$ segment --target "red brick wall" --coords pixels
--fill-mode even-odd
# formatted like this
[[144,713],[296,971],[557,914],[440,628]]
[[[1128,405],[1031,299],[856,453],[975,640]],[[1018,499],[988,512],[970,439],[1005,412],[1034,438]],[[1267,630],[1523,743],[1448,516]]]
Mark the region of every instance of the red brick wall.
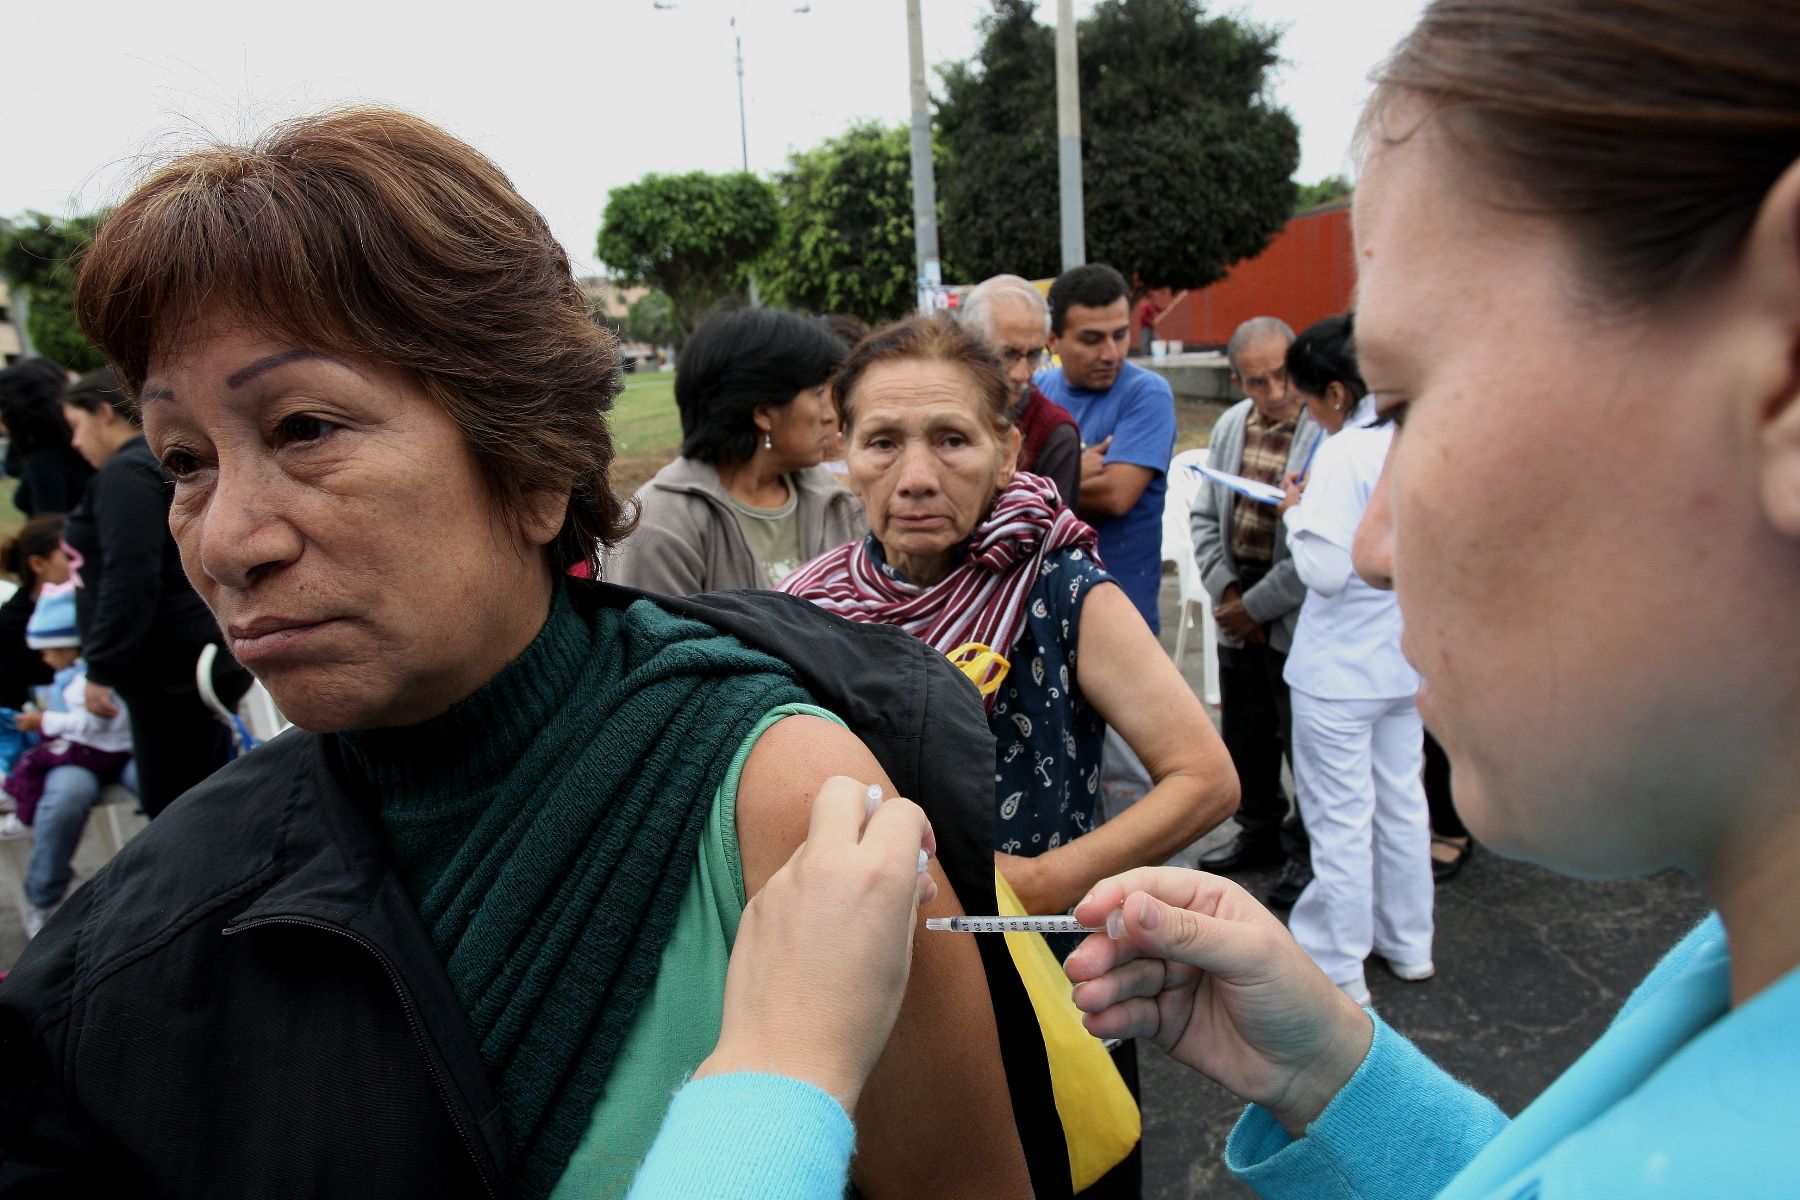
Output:
[[1204,289],[1187,292],[1156,321],[1155,337],[1183,342],[1184,348],[1222,347],[1240,323],[1255,316],[1276,316],[1288,322],[1297,332],[1321,318],[1346,311],[1352,304],[1355,276],[1348,204],[1343,204],[1292,218],[1258,257],[1237,263],[1223,280]]

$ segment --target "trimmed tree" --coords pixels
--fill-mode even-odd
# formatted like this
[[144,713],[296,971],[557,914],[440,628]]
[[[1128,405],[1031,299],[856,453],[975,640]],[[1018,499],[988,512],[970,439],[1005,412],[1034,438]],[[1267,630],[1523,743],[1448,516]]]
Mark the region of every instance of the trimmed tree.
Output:
[[864,121],[809,150],[793,153],[775,184],[781,208],[781,228],[773,251],[757,274],[769,301],[809,312],[848,312],[874,325],[910,312],[915,304],[915,256],[908,130]]
[[609,192],[596,245],[597,255],[609,265],[622,283],[651,285],[669,298],[671,324],[680,342],[717,302],[744,290],[748,267],[766,253],[776,238],[779,222],[774,190],[765,182],[745,172],[716,175],[698,171],[674,176],[652,174]]
[[91,241],[105,213],[78,216],[62,222],[43,213],[29,212],[0,226],[0,274],[4,274],[11,288],[25,297],[25,331],[35,353],[52,358],[68,369],[83,372],[105,366],[105,359],[83,334],[72,307],[76,257]]
[[[1266,100],[1267,74],[1277,63],[1278,33],[1229,17],[1208,17],[1198,0],[1103,0],[1079,26],[1085,221],[1089,261],[1110,263],[1146,285],[1203,286],[1218,279],[1232,263],[1259,252],[1292,212],[1299,134],[1289,114]],[[1030,0],[995,0],[975,62],[946,67],[939,125],[951,159],[945,191],[945,246],[975,279],[1006,270],[1039,277],[1060,269],[1053,33],[1037,23]]]
[[1326,204],[1353,199],[1354,186],[1345,176],[1333,175],[1312,184],[1297,185],[1293,211],[1297,214]]

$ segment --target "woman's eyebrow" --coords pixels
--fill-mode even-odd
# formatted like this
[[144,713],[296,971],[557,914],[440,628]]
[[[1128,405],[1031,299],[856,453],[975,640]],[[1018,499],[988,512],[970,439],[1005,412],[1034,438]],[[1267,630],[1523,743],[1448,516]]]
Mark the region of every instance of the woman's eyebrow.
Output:
[[348,364],[335,357],[313,349],[302,347],[279,352],[257,360],[228,375],[225,381],[227,388],[235,389],[265,372],[296,361],[318,358],[349,370],[355,371]]

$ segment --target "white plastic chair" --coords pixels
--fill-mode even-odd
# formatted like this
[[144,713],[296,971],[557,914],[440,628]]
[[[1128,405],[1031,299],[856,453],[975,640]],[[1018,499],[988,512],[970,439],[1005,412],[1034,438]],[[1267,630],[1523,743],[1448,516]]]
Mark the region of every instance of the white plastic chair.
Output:
[[1179,605],[1174,661],[1179,668],[1183,660],[1188,632],[1194,623],[1194,609],[1198,607],[1203,645],[1203,700],[1214,708],[1220,704],[1217,653],[1217,629],[1210,598],[1203,587],[1193,549],[1190,516],[1193,501],[1206,480],[1190,467],[1207,462],[1207,450],[1197,449],[1177,453],[1170,462],[1163,518],[1162,560],[1174,563],[1177,572]]
[[[213,686],[212,671],[219,647],[210,643],[202,648],[196,664],[196,682],[202,700],[231,730],[237,753],[241,754],[271,739],[292,725],[276,707],[271,695],[258,680],[253,679],[249,688],[239,702],[235,713],[225,705]],[[243,742],[241,734],[246,732],[254,741],[249,744]],[[242,721],[242,731],[235,722],[234,718]]]

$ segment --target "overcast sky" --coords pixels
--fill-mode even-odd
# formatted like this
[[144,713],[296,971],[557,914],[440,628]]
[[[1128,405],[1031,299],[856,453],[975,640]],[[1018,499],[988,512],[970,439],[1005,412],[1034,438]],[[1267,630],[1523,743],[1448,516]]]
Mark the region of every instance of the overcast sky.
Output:
[[[5,87],[10,112],[0,135],[0,216],[32,208],[64,216],[119,200],[142,162],[205,139],[246,137],[281,118],[349,100],[390,103],[434,119],[493,157],[547,217],[581,273],[594,270],[593,245],[607,191],[651,171],[728,170],[741,162],[731,16],[742,30],[750,166],[764,175],[781,167],[789,150],[806,148],[862,117],[904,123],[910,114],[904,0],[662,0],[590,0],[582,5],[535,0],[429,6],[369,0],[312,0],[301,6],[251,5],[238,0],[89,0],[73,8],[36,1],[9,6]],[[1424,0],[1237,0],[1208,7],[1286,28],[1275,95],[1299,122],[1303,144],[1298,179],[1308,182],[1348,170],[1347,151],[1369,71],[1410,27]],[[986,0],[921,0],[928,65],[971,56]],[[1054,0],[1043,0],[1039,19],[1054,21]]]

